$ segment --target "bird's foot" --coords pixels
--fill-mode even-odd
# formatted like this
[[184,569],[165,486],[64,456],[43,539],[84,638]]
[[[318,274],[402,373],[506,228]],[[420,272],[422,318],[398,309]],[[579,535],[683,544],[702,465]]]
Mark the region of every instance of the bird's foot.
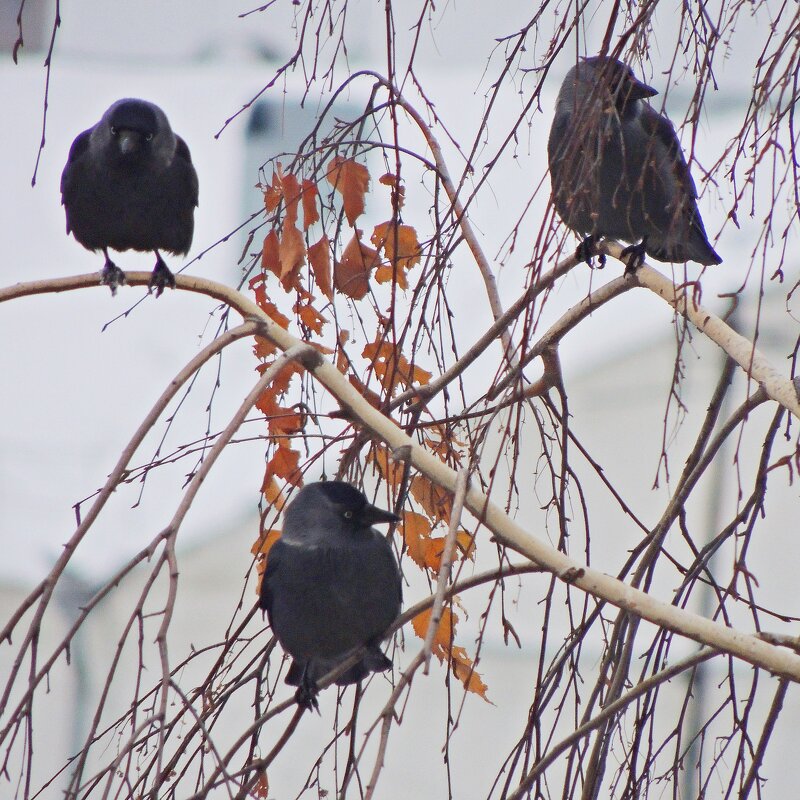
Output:
[[101,273],[101,285],[106,285],[110,288],[112,296],[114,296],[118,287],[126,283],[126,277],[124,271],[119,268],[107,255],[106,260]]
[[575,258],[580,262],[585,262],[590,268],[594,268],[593,258],[597,255],[598,261],[598,268],[601,269],[606,265],[606,254],[597,250],[597,246],[601,237],[597,235],[593,234],[586,237],[578,246],[575,253]]
[[298,705],[302,708],[310,711],[315,710],[319,713],[319,706],[317,698],[319,690],[315,682],[304,678],[295,693],[295,699]]
[[160,297],[165,287],[174,288],[176,284],[174,275],[169,269],[160,254],[156,253],[157,260],[150,279],[149,286],[149,290],[156,289],[156,297]]
[[646,242],[645,238],[638,245],[631,245],[623,249],[620,255],[622,261],[626,263],[625,275],[634,274],[638,268],[642,266],[645,260]]

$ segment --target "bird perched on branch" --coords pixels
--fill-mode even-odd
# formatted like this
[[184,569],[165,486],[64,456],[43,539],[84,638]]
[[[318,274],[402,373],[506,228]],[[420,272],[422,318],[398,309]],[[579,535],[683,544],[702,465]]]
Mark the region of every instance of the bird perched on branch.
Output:
[[364,655],[335,680],[341,686],[359,682],[370,673],[389,669],[392,663],[380,649],[383,636],[400,611],[402,595],[400,571],[392,549],[385,536],[371,526],[378,523],[397,522],[398,517],[369,503],[363,493],[348,483],[333,481],[307,484],[286,508],[281,536],[269,550],[261,586],[260,607],[266,610],[272,630],[284,649],[293,659],[285,682],[298,687],[296,697],[299,705],[309,709],[317,707],[318,680],[365,647]]
[[628,66],[613,58],[600,56],[583,59],[568,72],[559,93],[548,144],[548,156],[555,209],[569,228],[587,238],[578,249],[579,258],[589,260],[600,237],[617,238],[632,244],[624,250],[630,272],[642,264],[645,253],[659,261],[682,262],[690,260],[706,265],[721,263],[720,257],[710,245],[697,206],[697,192],[672,123],[644,101],[658,91],[638,80]]
[[154,104],[140,99],[122,99],[112,105],[97,124],[77,136],[72,145],[61,179],[62,202],[66,209],[67,233],[72,232],[76,240],[89,250],[102,250],[105,256],[102,281],[110,286],[113,294],[118,285],[125,282],[125,273],[109,258],[108,249],[153,251],[157,259],[150,284],[159,296],[166,286],[174,287],[175,281],[159,251],[163,250],[176,254],[186,254],[191,246],[194,225],[193,214],[198,202],[198,180],[186,142],[173,132],[164,112]]

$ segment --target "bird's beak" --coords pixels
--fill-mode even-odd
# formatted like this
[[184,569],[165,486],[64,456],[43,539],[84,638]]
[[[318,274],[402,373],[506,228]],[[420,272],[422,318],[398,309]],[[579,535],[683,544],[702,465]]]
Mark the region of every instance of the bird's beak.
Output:
[[634,80],[630,85],[628,97],[629,100],[636,100],[651,97],[658,94],[658,91],[652,87],[637,80]]
[[391,512],[380,509],[368,503],[361,511],[361,519],[364,524],[370,526],[374,524],[385,523],[392,523],[400,521],[400,517]]
[[120,130],[117,141],[120,151],[123,155],[128,155],[136,151],[140,148],[140,143],[141,137],[136,131]]

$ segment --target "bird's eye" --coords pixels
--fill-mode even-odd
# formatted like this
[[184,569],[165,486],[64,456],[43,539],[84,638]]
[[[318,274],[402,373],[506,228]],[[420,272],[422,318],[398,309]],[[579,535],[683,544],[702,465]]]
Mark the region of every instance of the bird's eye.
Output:
[[117,136],[118,134],[118,130],[116,127],[112,126],[110,130],[111,130],[111,134],[114,136]]
[[343,512],[343,518],[347,520],[351,520],[354,516],[352,511],[348,510]]
[[149,142],[150,141],[151,141],[153,137],[153,133],[149,133],[145,136],[145,140]]

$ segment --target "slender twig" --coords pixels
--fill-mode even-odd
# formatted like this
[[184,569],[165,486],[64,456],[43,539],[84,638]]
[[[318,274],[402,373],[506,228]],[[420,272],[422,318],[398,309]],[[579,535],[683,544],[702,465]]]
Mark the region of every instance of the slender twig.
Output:
[[449,522],[449,526],[442,553],[431,615],[423,644],[424,664],[423,674],[429,674],[433,642],[439,627],[443,613],[445,592],[450,579],[450,569],[456,545],[458,529],[461,522],[461,517],[469,479],[469,469],[465,467],[459,471],[456,483],[453,502]]

